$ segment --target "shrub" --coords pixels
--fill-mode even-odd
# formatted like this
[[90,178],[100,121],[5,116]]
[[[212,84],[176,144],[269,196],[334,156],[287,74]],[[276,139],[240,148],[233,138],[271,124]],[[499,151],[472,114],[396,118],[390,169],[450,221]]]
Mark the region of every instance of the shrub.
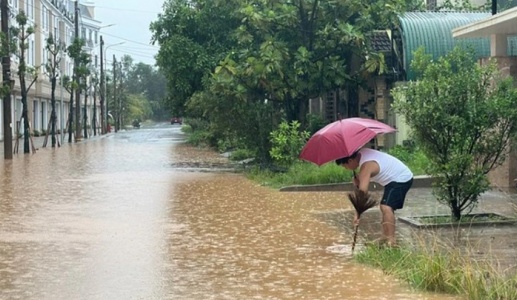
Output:
[[269,152],[272,159],[281,166],[289,166],[298,159],[299,153],[309,137],[309,133],[306,131],[299,131],[300,123],[297,121],[293,121],[289,124],[285,121],[283,121],[276,130],[270,133],[271,150]]
[[310,133],[308,134],[312,135],[322,128],[327,125],[327,123],[325,119],[321,116],[317,114],[308,114],[307,117],[307,125],[308,123],[306,130]]
[[230,156],[229,159],[235,161],[239,161],[250,158],[254,157],[254,153],[251,151],[247,149],[237,149],[233,151]]
[[398,145],[388,150],[388,153],[393,156],[396,157],[403,162],[410,168],[414,175],[423,175],[427,174],[427,170],[429,166],[429,160],[424,152],[412,143],[406,143],[403,145]]

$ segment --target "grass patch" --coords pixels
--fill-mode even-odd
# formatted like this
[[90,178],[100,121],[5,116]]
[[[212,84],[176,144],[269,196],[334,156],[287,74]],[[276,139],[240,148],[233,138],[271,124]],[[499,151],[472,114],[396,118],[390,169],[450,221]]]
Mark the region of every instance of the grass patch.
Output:
[[414,216],[403,216],[399,217],[399,220],[410,225],[422,228],[433,227],[456,226],[468,226],[506,224],[512,224],[517,223],[517,219],[508,217],[495,213],[474,213],[472,214],[463,215],[459,221],[456,221],[451,215],[436,215]]
[[274,172],[266,169],[252,168],[247,173],[249,178],[262,184],[268,186],[275,188],[291,185],[306,185],[332,183],[340,183],[350,181],[352,177],[352,172],[345,169],[333,163],[329,163],[319,167],[310,163],[300,161],[290,166],[286,172]]
[[380,268],[385,272],[403,280],[413,287],[422,290],[434,292],[462,295],[470,299],[488,300],[517,299],[517,277],[504,274],[498,270],[486,260],[476,260],[464,252],[452,247],[446,247],[437,243],[431,244],[423,242],[416,246],[403,246],[399,248],[389,248],[374,246],[368,246],[358,253],[355,258],[358,262]]
[[[341,167],[332,162],[330,162],[319,167],[314,164],[300,160],[289,167],[286,172],[274,172],[266,169],[254,168],[250,169],[247,173],[249,178],[262,184],[274,188],[279,188],[284,186],[295,185],[327,184],[349,182],[352,178],[352,172]],[[395,147],[390,154],[395,156],[408,165],[414,175],[424,175],[428,160],[422,152],[418,150],[409,150],[404,147]]]
[[407,165],[414,175],[425,175],[429,164],[429,160],[425,154],[419,149],[414,147],[397,145],[389,150],[388,151],[389,154],[397,158]]

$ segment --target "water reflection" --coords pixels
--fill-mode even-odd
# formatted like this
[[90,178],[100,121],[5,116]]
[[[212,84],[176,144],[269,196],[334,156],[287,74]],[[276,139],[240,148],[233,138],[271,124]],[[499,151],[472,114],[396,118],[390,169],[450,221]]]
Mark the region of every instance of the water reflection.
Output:
[[350,209],[340,193],[281,193],[258,186],[238,174],[222,173],[185,172],[172,166],[199,163],[208,159],[216,165],[223,159],[217,155],[178,143],[181,133],[178,126],[163,126],[155,128],[143,128],[56,149],[42,148],[34,155],[17,155],[13,161],[0,162],[0,188],[2,192],[0,204],[0,298],[7,299],[446,299],[442,296],[417,294],[378,271],[355,264],[346,252],[332,251],[332,247],[349,244],[350,238],[317,216],[323,212]]

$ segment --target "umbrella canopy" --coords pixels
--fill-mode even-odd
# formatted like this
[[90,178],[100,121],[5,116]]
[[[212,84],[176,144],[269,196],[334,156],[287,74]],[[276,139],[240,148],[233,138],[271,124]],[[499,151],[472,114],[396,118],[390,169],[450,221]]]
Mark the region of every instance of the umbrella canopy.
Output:
[[300,157],[301,159],[312,162],[320,166],[326,163],[340,158],[349,156],[362,147],[378,134],[395,132],[395,129],[377,120],[361,118],[346,118],[329,124],[315,133],[308,141],[302,150]]

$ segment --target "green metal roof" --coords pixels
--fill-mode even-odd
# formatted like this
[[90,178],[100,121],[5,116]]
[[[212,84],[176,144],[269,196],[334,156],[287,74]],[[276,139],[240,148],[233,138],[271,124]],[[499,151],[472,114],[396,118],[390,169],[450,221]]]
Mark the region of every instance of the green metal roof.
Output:
[[[406,80],[411,80],[415,79],[415,74],[410,65],[413,58],[413,52],[421,46],[425,47],[426,53],[431,54],[435,59],[446,54],[450,51],[457,45],[470,46],[475,51],[477,58],[490,56],[490,43],[488,38],[456,39],[452,38],[452,29],[489,17],[491,14],[487,13],[471,12],[467,13],[463,12],[407,12],[399,17],[403,51],[403,64],[406,71]],[[517,43],[514,37],[508,41],[508,55],[517,55]]]

